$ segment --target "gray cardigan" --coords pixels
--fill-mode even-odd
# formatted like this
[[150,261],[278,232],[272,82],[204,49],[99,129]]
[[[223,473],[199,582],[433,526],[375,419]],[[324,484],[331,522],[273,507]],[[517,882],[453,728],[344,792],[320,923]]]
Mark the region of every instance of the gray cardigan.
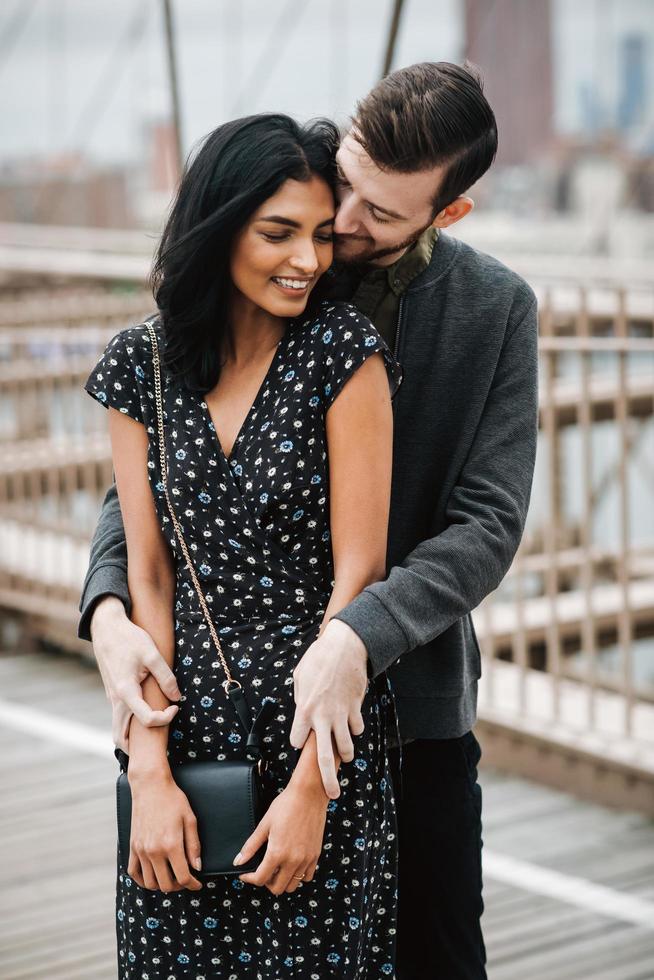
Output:
[[[369,586],[335,617],[350,624],[368,648],[368,673],[375,678],[386,669],[395,695],[401,738],[458,738],[475,724],[480,657],[470,613],[501,581],[510,565],[522,535],[530,496],[537,437],[537,321],[535,296],[527,283],[499,262],[444,234],[439,235],[428,268],[413,281],[401,300],[395,352],[404,369],[404,380],[393,402],[395,431],[392,493],[387,556],[388,578]],[[90,639],[89,624],[94,605],[102,595],[116,594],[130,611],[124,530],[114,483],[107,492],[91,546],[90,561],[80,601],[79,637]]]

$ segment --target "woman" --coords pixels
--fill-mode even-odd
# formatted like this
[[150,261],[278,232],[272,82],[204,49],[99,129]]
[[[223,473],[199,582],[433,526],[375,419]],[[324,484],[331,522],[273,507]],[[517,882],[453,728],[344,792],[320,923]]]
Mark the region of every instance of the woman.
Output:
[[339,768],[339,797],[329,800],[322,787],[313,731],[301,751],[288,741],[294,712],[292,671],[330,617],[385,571],[392,446],[391,398],[401,380],[401,369],[372,325],[350,305],[320,300],[317,283],[332,261],[333,177],[337,130],[325,120],[302,127],[286,116],[269,114],[229,122],[209,135],[184,175],[156,257],[154,283],[159,314],[154,324],[162,359],[168,486],[226,657],[255,717],[265,697],[279,704],[262,740],[274,800],[241,854],[247,861],[264,840],[267,851],[256,871],[200,883],[192,874],[202,861],[196,823],[187,799],[172,779],[171,766],[194,760],[244,758],[244,741],[188,571],[168,517],[160,474],[151,344],[145,324],[115,335],[84,387],[110,411],[112,454],[128,549],[128,578],[134,621],[148,631],[174,671],[183,697],[171,707],[151,677],[142,686],[148,704],[170,712],[169,728],[145,728],[131,719],[128,774],[133,802],[128,874],[117,873],[118,968],[122,978],[372,978],[392,976],[396,909],[395,809],[384,739],[392,702],[378,683],[369,684],[359,718],[352,719],[356,757]]

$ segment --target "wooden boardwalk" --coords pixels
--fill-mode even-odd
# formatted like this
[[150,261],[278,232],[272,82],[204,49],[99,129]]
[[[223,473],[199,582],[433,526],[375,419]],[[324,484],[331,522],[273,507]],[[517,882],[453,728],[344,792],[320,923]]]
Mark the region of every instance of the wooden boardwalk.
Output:
[[[109,980],[116,977],[113,914],[114,862],[114,782],[117,770],[108,735],[109,708],[97,673],[90,663],[40,654],[0,655],[0,751],[3,792],[0,801],[0,863],[3,886],[0,892],[0,979],[5,980]],[[640,816],[579,802],[569,795],[483,769],[485,889],[484,928],[489,959],[489,980],[650,980],[654,975],[654,824]]]

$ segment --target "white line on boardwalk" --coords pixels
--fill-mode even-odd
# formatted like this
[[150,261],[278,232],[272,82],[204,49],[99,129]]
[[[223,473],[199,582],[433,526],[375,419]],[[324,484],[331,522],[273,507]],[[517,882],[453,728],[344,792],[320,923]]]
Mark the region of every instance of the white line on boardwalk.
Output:
[[[654,931],[654,904],[585,879],[555,871],[483,847],[483,873],[493,879],[533,893],[538,894],[615,919],[642,926]],[[114,747],[110,734],[88,725],[63,719],[58,716],[15,702],[0,699],[0,725],[84,752],[107,758],[112,757]]]
[[0,699],[0,725],[16,730],[84,752],[105,757],[112,757],[114,747],[110,732],[105,733],[101,730],[85,724],[67,720],[55,715],[15,702]]
[[545,868],[541,866],[490,850],[483,847],[483,864],[484,874],[495,880],[615,919],[646,927],[654,932],[654,904],[585,879]]

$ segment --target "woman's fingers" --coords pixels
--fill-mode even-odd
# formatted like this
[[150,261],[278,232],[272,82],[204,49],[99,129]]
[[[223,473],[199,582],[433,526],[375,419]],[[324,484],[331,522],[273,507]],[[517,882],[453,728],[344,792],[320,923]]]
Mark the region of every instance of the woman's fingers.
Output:
[[196,818],[192,811],[191,811],[183,817],[184,839],[184,849],[186,859],[192,870],[201,871],[201,847]]
[[286,891],[288,886],[291,881],[297,881],[290,876],[295,872],[291,865],[287,864],[279,867],[273,874],[265,884],[269,891],[275,895],[279,895]]
[[141,888],[146,888],[143,878],[140,860],[133,850],[130,850],[130,855],[127,870],[128,876],[136,882]]
[[254,872],[243,873],[239,877],[241,881],[259,886],[266,885],[277,869],[280,865],[279,855],[268,849],[265,854],[263,859]]
[[177,892],[184,888],[196,891],[201,890],[203,884],[194,877],[187,861],[184,847],[180,843],[179,847],[172,849],[168,852],[150,853],[130,851],[130,859],[128,864],[127,873],[140,887],[165,892]]
[[202,889],[202,885],[200,881],[193,876],[193,871],[188,862],[185,854],[181,849],[169,855],[168,859],[171,865],[177,889],[185,888],[194,891],[198,891]]
[[143,887],[152,890],[158,890],[159,886],[158,885],[156,876],[151,861],[146,857],[144,856],[140,858],[140,863],[142,871],[141,875],[143,883]]
[[162,854],[152,858],[152,865],[156,879],[156,883],[155,888],[164,892],[171,892],[179,890],[179,886],[177,882],[173,880],[173,876],[168,861],[168,855]]
[[[234,859],[236,868],[240,864],[247,863],[267,841],[269,836],[269,821],[266,814],[264,816],[250,836],[242,845],[239,852]],[[242,880],[246,880],[244,876],[240,876]]]
[[303,880],[306,882],[312,881],[315,875],[318,863],[318,860],[314,860],[307,865],[305,876]]
[[272,893],[276,895],[293,892],[304,882],[312,880],[317,861],[308,861],[304,860],[299,863],[297,861],[285,863],[278,867],[265,884]]
[[[306,862],[303,863],[297,867],[293,868],[285,884],[280,890],[289,893],[293,892],[307,879],[306,874]],[[280,871],[273,883],[275,885],[282,885],[284,879]]]
[[279,895],[286,891],[290,882],[298,880],[291,877],[293,873],[301,874],[301,871],[296,871],[296,866],[297,862],[287,862],[279,863],[279,860],[277,866],[263,883],[273,895]]
[[[267,887],[272,894],[278,895],[284,892],[292,892],[304,881],[312,880],[317,862],[310,862],[308,865],[306,859],[301,862],[293,861],[280,863],[279,858],[270,857],[266,855],[256,871],[244,874],[239,877],[247,883]],[[294,877],[304,874],[304,878]]]

